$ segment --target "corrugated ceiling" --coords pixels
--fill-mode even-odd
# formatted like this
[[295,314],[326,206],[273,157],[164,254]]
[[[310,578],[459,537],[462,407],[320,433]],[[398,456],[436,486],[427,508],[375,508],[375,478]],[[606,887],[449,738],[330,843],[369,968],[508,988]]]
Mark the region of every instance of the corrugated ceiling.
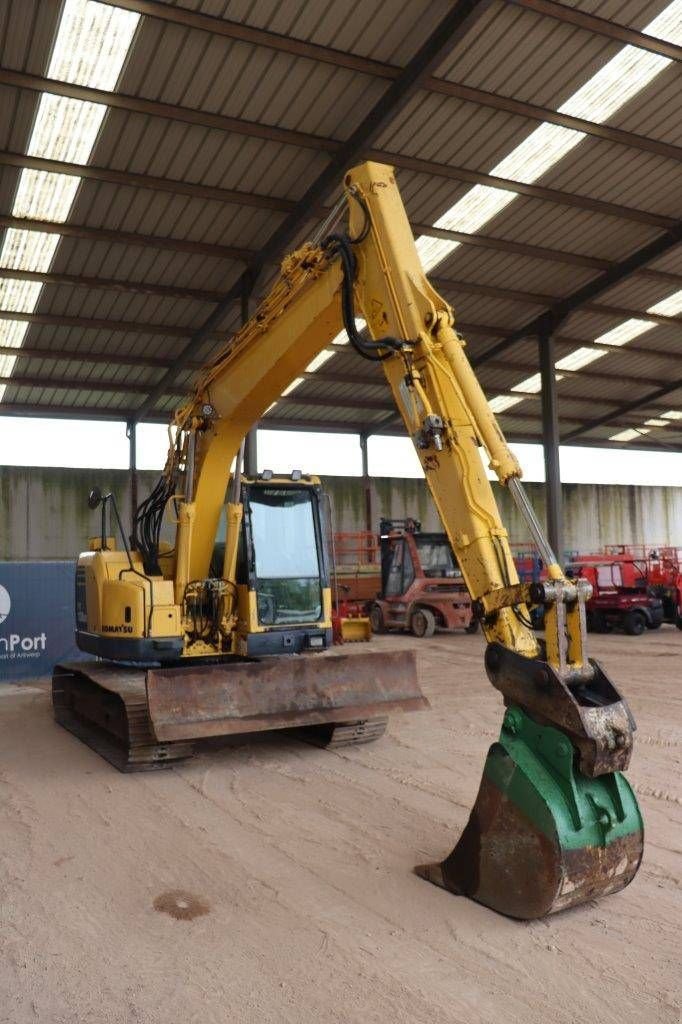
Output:
[[[115,92],[130,99],[127,109],[109,108],[89,160],[100,180],[82,180],[66,223],[77,232],[61,239],[0,404],[0,411],[132,414],[245,268],[244,261],[225,255],[225,249],[258,252],[331,159],[337,142],[347,140],[452,6],[450,2],[350,0],[310,4],[304,0],[186,0],[158,4],[158,15],[196,11],[228,24],[279,34],[274,46],[265,38],[235,38],[152,14],[143,15]],[[679,61],[672,63],[604,123],[623,134],[604,139],[596,128],[534,183],[555,193],[518,196],[430,274],[456,311],[488,395],[512,394],[513,385],[538,371],[537,344],[523,339],[489,360],[485,351],[608,268],[646,246],[680,216],[682,135]],[[394,156],[407,210],[419,234],[469,192],[472,181],[457,179],[458,170],[485,176],[566,100],[623,48],[623,42],[561,20],[561,8],[571,8],[639,31],[668,6],[660,0],[582,0],[555,4],[553,17],[518,3],[494,1],[442,63],[436,77],[466,90],[445,96],[436,83],[419,90],[383,131],[373,148]],[[610,435],[682,406],[682,387],[673,391],[682,355],[681,312],[558,383],[562,431],[585,443],[607,441]],[[343,350],[268,413],[263,423],[315,428],[399,431],[379,369]],[[682,289],[682,246],[676,247],[612,287],[562,322],[556,337],[558,359]],[[58,23],[59,5],[35,0],[7,0],[0,13],[0,65],[7,71],[45,77]],[[0,74],[0,150],[21,157],[26,151],[43,85],[10,82]],[[193,371],[239,323],[237,306],[224,320],[222,334],[202,344],[152,411],[157,418],[168,414],[192,379]],[[511,439],[539,440],[542,434],[539,396],[531,396],[499,417]],[[22,166],[0,160],[0,214],[9,218]],[[670,426],[646,434],[646,445],[682,448],[682,422],[670,420]],[[400,169],[401,157],[440,164],[443,171]],[[286,41],[312,43],[335,51],[302,54]],[[590,204],[592,199],[615,205],[611,214]],[[348,54],[367,63],[346,68]]]

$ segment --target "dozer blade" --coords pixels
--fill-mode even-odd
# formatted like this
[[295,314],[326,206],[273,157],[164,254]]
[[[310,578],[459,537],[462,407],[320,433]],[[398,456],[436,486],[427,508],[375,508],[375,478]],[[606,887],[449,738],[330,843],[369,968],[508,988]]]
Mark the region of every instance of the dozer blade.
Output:
[[[147,692],[149,715],[155,735],[159,741],[176,741],[257,731],[307,726],[361,724],[395,710],[412,711],[429,706],[418,685],[414,652],[381,653],[344,655],[332,653],[273,657],[253,662],[238,662],[210,665],[149,669],[147,673]],[[359,743],[367,731],[360,728],[357,732]]]
[[538,725],[518,707],[508,708],[499,741],[489,749],[479,793],[467,824],[453,852],[443,862],[415,868],[418,875],[455,893],[469,897],[505,915],[520,919],[537,918],[625,888],[634,877],[640,864],[643,847],[643,823],[634,794],[619,771],[589,779],[575,768],[573,747],[564,734],[556,728]]

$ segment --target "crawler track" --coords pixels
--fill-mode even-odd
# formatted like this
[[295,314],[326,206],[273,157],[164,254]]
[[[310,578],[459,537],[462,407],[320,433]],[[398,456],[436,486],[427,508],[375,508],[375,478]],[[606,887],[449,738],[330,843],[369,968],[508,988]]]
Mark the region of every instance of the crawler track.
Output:
[[157,742],[149,715],[145,683],[145,670],[95,663],[82,664],[75,663],[56,666],[53,674],[52,695],[55,720],[102,756],[121,772],[156,770],[193,756],[194,746],[192,741]]

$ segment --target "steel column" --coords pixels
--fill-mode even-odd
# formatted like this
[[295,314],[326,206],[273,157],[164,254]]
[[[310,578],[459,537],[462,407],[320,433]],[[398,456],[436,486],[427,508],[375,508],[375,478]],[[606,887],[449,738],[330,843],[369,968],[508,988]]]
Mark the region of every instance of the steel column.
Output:
[[369,475],[368,464],[368,434],[363,432],[359,436],[359,440],[361,452],[363,489],[364,493],[365,509],[365,530],[372,533],[374,519],[373,515],[371,483]]
[[561,479],[560,474],[558,404],[555,368],[554,339],[550,334],[538,335],[540,372],[541,378],[542,429],[545,470],[546,521],[550,544],[557,556],[559,563],[563,562],[563,524]]
[[[258,472],[257,463],[257,425],[254,425],[245,437],[243,447],[243,471],[246,477],[252,478],[257,476]],[[243,276],[242,281],[243,285],[240,297],[241,321],[242,326],[247,322],[250,316],[250,301],[252,289],[252,278],[248,274]]]
[[134,521],[138,505],[138,481],[136,439],[136,423],[133,419],[127,422],[126,433],[129,443],[129,464],[130,486],[131,518],[131,535],[134,528]]

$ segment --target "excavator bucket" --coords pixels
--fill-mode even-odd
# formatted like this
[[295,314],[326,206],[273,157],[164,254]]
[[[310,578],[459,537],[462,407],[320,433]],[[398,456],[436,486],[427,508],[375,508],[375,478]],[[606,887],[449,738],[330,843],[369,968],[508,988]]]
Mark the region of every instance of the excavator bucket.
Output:
[[518,707],[509,707],[506,713],[499,742],[490,746],[476,803],[457,845],[444,861],[415,868],[418,875],[455,893],[469,897],[505,915],[519,919],[534,919],[619,890],[628,885],[638,871],[643,849],[643,824],[634,794],[622,774],[616,772],[588,779],[575,768],[573,747],[564,734],[556,728],[538,725]]
[[189,664],[185,667],[137,669],[98,662],[77,662],[56,667],[53,677],[53,705],[56,720],[124,772],[162,768],[173,762],[193,755],[193,740],[258,731],[307,727],[300,737],[326,747],[370,742],[384,732],[388,712],[418,710],[429,706],[419,687],[414,652],[339,654],[331,652],[265,658],[259,661],[242,659],[220,664]]
[[350,617],[344,616],[340,616],[334,624],[335,628],[335,642],[344,643],[367,642],[371,640],[372,632],[369,618],[364,616],[356,616]]

